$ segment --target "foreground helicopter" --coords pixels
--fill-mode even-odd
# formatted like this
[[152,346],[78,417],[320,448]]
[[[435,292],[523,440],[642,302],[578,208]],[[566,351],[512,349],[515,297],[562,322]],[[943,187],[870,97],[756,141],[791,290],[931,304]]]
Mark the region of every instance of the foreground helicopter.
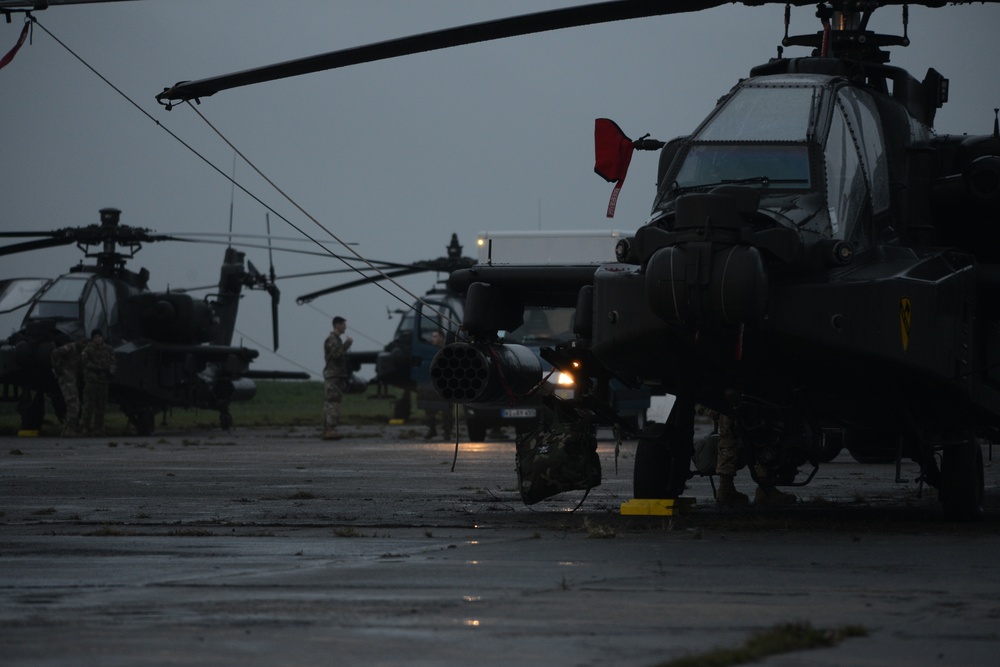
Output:
[[242,288],[267,290],[272,298],[273,331],[277,348],[277,302],[280,294],[274,282],[244,260],[244,253],[227,246],[216,293],[202,300],[177,291],[153,292],[148,289],[149,272],[126,270],[125,265],[145,243],[180,239],[120,224],[120,210],[109,208],[100,210],[100,224],[48,232],[0,232],[0,237],[35,239],[0,247],[0,256],[75,243],[95,264],[81,264],[54,280],[38,279],[7,280],[0,283],[0,312],[24,312],[23,324],[0,345],[0,385],[4,401],[18,401],[23,430],[36,431],[41,428],[47,395],[61,418],[66,408],[51,370],[50,357],[54,347],[88,337],[93,330],[100,330],[115,352],[118,372],[109,380],[109,399],[119,405],[141,436],[153,433],[156,413],[172,406],[218,410],[221,426],[227,430],[232,424],[229,404],[252,399],[255,393],[254,378],[308,379],[305,373],[248,370],[259,351],[231,344]]
[[[613,378],[677,395],[669,420],[640,437],[635,466],[636,497],[677,498],[689,476],[696,403],[736,417],[746,457],[778,468],[789,485],[803,464],[818,465],[822,429],[841,428],[846,448],[862,454],[890,446],[920,464],[922,480],[937,488],[946,515],[958,519],[980,514],[984,490],[980,437],[991,437],[1000,422],[1000,315],[993,307],[1000,259],[994,226],[1000,211],[1000,127],[983,136],[937,135],[932,128],[936,111],[947,101],[947,79],[931,68],[921,81],[889,63],[888,47],[909,45],[908,36],[877,34],[867,29],[873,12],[887,5],[907,5],[944,6],[944,1],[842,0],[817,5],[820,32],[783,39],[783,46],[811,49],[806,57],[777,57],[751,70],[690,135],[667,142],[660,151],[657,191],[650,220],[617,246],[618,262],[600,267],[474,267],[454,273],[449,286],[467,295],[463,328],[469,340],[452,344],[437,357],[444,378],[438,387],[449,400],[475,404],[500,388],[532,383],[541,369],[511,362],[523,358],[517,347],[500,344],[495,334],[520,325],[526,304],[575,306],[577,340],[553,348],[547,360],[591,380],[594,391],[564,411],[568,418],[603,420],[603,388]],[[722,0],[684,1],[625,0],[556,10],[445,30],[173,86],[157,96],[167,107],[247,84],[457,45],[574,26],[700,10],[725,4]],[[611,155],[599,146],[597,164],[603,177],[621,183],[635,141],[610,134]]]

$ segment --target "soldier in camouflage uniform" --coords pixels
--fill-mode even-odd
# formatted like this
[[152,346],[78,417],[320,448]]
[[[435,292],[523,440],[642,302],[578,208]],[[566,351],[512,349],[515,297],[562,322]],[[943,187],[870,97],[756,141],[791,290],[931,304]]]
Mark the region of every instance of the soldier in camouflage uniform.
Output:
[[101,330],[93,330],[89,344],[83,350],[81,355],[84,375],[84,386],[82,420],[82,429],[85,435],[105,436],[104,425],[109,379],[116,371],[116,362],[113,349],[104,342]]
[[54,349],[51,355],[51,365],[65,403],[66,411],[62,433],[63,438],[79,435],[80,399],[78,379],[82,350],[89,342],[85,339],[80,339]]
[[[749,505],[749,497],[735,489],[734,479],[739,466],[739,436],[735,419],[719,413],[712,414],[717,420],[719,436],[716,470],[720,482],[716,499],[717,505],[724,507],[745,507]],[[754,506],[762,508],[787,506],[796,503],[796,497],[792,494],[783,492],[776,489],[772,480],[773,472],[758,462],[753,469],[758,483],[754,499]]]
[[340,439],[344,436],[337,432],[336,428],[339,424],[341,403],[344,390],[349,373],[347,367],[347,353],[354,340],[350,337],[342,337],[346,330],[346,320],[342,317],[337,316],[332,319],[333,329],[324,342],[324,356],[325,360],[324,377],[325,390],[324,403],[324,427],[322,437],[326,440]]

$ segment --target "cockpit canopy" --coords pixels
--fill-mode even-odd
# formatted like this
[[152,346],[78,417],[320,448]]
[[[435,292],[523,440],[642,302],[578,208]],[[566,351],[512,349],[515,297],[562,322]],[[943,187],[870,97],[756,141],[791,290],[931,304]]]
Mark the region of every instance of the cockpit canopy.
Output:
[[[681,146],[661,182],[654,213],[672,211],[677,197],[692,191],[706,191],[721,184],[741,184],[761,189],[761,209],[779,212],[793,224],[831,238],[848,239],[865,213],[876,214],[889,209],[889,182],[888,163],[878,110],[870,93],[840,77],[805,74],[786,74],[755,77],[740,83]],[[816,203],[796,217],[790,201],[808,194],[826,210],[816,211]]]
[[71,328],[76,329],[76,336],[89,336],[91,331],[100,329],[108,339],[114,340],[117,334],[119,313],[118,298],[115,281],[95,274],[82,272],[66,274],[55,280],[35,301],[25,318],[26,322],[33,320],[54,320],[74,323]]

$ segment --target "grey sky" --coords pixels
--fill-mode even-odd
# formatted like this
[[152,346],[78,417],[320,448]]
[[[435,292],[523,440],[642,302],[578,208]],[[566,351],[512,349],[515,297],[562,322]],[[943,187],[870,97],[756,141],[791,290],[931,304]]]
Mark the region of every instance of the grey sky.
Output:
[[[646,133],[664,140],[689,132],[749,68],[774,56],[783,33],[783,6],[752,8],[730,5],[696,14],[624,22],[476,45],[227,91],[205,99],[199,109],[242,151],[324,225],[369,257],[403,263],[441,256],[453,231],[471,255],[475,233],[482,230],[635,228],[646,220],[653,193],[655,154],[636,154],[613,221],[603,217],[612,186],[593,174],[593,119],[611,116],[634,138]],[[164,232],[227,231],[232,186],[97,78],[40,29],[34,39],[0,75],[0,181],[6,186],[1,228],[40,230],[95,223],[99,207],[122,208],[123,222]],[[133,3],[58,7],[36,14],[42,24],[148,112],[228,173],[234,155],[188,107],[166,112],[152,99],[161,89],[180,80],[196,79],[428,30],[579,3],[549,1],[375,0],[368,2],[321,0],[145,0]],[[892,61],[920,78],[932,66],[951,80],[951,101],[937,116],[939,133],[989,134],[1000,97],[1000,44],[995,37],[1000,7],[975,5],[932,10],[910,8],[910,48],[894,50]],[[335,277],[282,282],[282,356],[314,372],[321,368],[320,345],[333,313],[346,316],[357,349],[377,349],[389,340],[396,323],[385,313],[402,305],[374,286],[319,299],[313,308],[295,305],[295,296],[339,282]],[[132,265],[150,268],[153,289],[215,283],[223,247],[158,244],[144,248]],[[264,292],[245,296],[237,329],[261,344],[259,368],[294,368],[270,353],[269,302]],[[60,274],[80,258],[70,247],[2,258],[0,277]],[[323,234],[240,163],[236,179],[313,236]],[[264,233],[265,209],[237,191],[234,226],[237,232]],[[274,261],[279,275],[342,267],[332,260],[279,253]],[[792,33],[819,30],[810,7],[792,11]],[[899,33],[900,10],[888,7],[876,16],[875,29]],[[21,28],[0,22],[0,53],[13,45]],[[405,280],[407,288],[422,294],[436,278],[429,274]],[[266,251],[247,250],[257,267],[267,268]],[[297,234],[272,215],[272,234]]]

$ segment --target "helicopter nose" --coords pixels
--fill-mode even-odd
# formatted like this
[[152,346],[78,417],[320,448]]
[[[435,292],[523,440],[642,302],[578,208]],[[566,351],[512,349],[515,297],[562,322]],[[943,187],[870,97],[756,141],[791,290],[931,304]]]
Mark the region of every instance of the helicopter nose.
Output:
[[709,325],[734,327],[740,324],[756,325],[761,322],[765,313],[768,280],[760,250],[751,246],[726,246],[714,249],[710,243],[689,243],[660,249],[650,259],[647,270],[646,284],[649,306],[656,315],[669,322],[695,327]]

